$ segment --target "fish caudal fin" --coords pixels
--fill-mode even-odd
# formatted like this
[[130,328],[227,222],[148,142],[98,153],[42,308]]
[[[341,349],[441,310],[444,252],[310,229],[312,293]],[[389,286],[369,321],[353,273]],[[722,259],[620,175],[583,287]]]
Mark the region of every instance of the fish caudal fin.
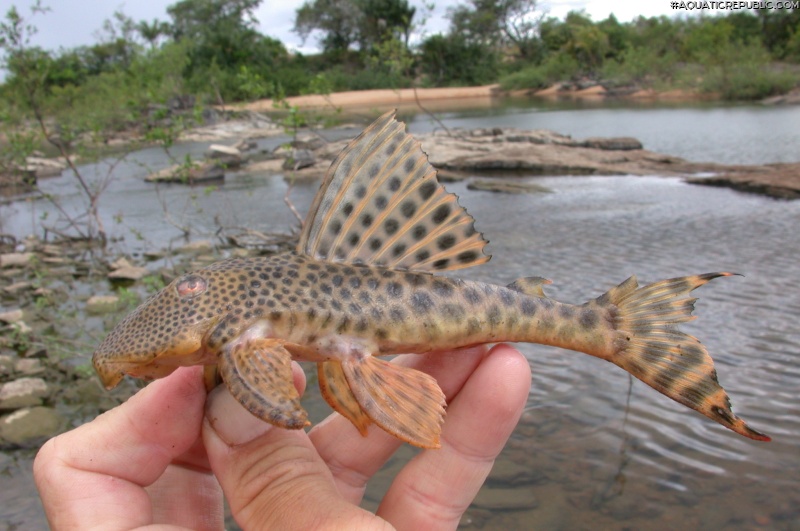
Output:
[[373,357],[343,361],[341,365],[348,384],[361,408],[375,424],[401,440],[422,448],[440,448],[439,442],[444,416],[445,397],[434,378],[427,374]]
[[633,276],[594,301],[601,306],[611,304],[617,307],[614,318],[618,336],[615,342],[616,351],[609,360],[668,397],[697,411],[728,428],[750,439],[769,441],[769,437],[751,428],[733,413],[728,395],[719,383],[713,361],[702,344],[694,337],[677,330],[677,324],[695,319],[691,314],[696,299],[687,296],[691,291],[720,276],[731,276],[731,273],[711,273],[664,280],[639,288]]
[[223,380],[236,400],[257,417],[276,426],[291,429],[299,429],[309,425],[306,411],[300,406],[300,397],[294,385],[291,364],[291,355],[280,342],[267,339],[257,339],[241,344],[232,345],[224,349],[219,362],[219,370]]

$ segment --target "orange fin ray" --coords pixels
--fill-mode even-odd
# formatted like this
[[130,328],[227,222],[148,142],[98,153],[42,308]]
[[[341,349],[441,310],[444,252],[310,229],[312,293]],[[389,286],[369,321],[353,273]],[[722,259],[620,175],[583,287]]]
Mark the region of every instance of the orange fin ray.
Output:
[[676,329],[675,324],[691,320],[695,299],[687,297],[691,291],[717,277],[732,275],[729,273],[712,273],[664,280],[637,289],[637,281],[633,276],[593,302],[602,306],[609,304],[617,306],[615,321],[619,336],[617,340],[619,347],[609,360],[663,394],[744,436],[755,440],[770,441],[768,436],[755,430],[733,413],[728,395],[719,383],[713,361],[706,349],[697,339]]
[[297,252],[321,260],[354,264],[367,264],[395,269],[432,272],[458,269],[486,262],[490,257],[483,252],[487,241],[474,228],[474,219],[458,204],[456,195],[447,192],[436,178],[436,171],[430,164],[418,141],[405,131],[404,124],[397,122],[393,111],[380,117],[345,148],[332,164],[313,202],[297,247]]
[[423,448],[439,448],[441,433],[445,410],[445,397],[434,378],[427,374],[373,357],[343,361],[342,367],[349,386],[363,410],[375,424],[396,437],[413,445]]
[[332,408],[346,418],[358,429],[362,436],[367,436],[368,428],[371,423],[369,416],[363,411],[356,398],[351,391],[342,368],[341,363],[330,361],[317,364],[318,368],[318,378],[321,394]]
[[269,423],[283,428],[298,429],[308,425],[307,414],[300,404],[300,396],[294,386],[291,365],[291,355],[280,342],[269,339],[258,339],[226,347],[220,358],[219,369],[223,380],[236,400],[255,416]]

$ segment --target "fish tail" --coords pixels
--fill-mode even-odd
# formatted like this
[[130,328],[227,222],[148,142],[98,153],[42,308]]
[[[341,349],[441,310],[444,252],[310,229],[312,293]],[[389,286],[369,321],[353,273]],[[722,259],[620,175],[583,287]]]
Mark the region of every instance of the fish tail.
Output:
[[610,309],[616,331],[611,354],[608,359],[653,388],[676,401],[697,411],[728,428],[750,439],[769,441],[770,437],[751,428],[732,411],[729,397],[719,383],[713,361],[704,346],[694,337],[678,330],[676,325],[695,319],[692,313],[696,299],[688,296],[691,291],[718,277],[733,275],[725,272],[675,278],[661,281],[639,288],[635,277],[630,278],[592,302]]

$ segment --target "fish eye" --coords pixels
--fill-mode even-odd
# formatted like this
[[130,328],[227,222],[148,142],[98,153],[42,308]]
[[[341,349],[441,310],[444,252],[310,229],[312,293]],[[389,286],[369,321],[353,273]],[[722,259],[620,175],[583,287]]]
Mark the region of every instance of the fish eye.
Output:
[[177,295],[182,299],[191,299],[205,292],[207,288],[207,282],[203,277],[193,274],[185,276],[176,286]]

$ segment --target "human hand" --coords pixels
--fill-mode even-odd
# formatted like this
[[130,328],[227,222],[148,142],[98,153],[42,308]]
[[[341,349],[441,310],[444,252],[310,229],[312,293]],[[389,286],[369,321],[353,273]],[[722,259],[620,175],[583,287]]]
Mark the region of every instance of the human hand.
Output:
[[[243,528],[391,528],[454,528],[481,486],[522,412],[530,387],[529,363],[513,348],[500,344],[487,353],[482,347],[447,353],[401,356],[396,361],[434,375],[448,398],[448,408],[439,450],[422,451],[398,473],[375,515],[358,507],[367,482],[402,443],[373,426],[365,439],[347,420],[335,413],[309,432],[277,429],[248,414],[221,385],[210,394],[204,415],[205,394],[197,368],[181,369],[167,378],[154,382],[127,402],[82,427],[50,440],[41,450],[34,465],[35,478],[52,528],[129,528],[153,524],[165,524],[196,529],[223,529],[222,492],[227,497],[234,517]],[[301,371],[295,370],[295,382],[301,392],[305,384]]]

